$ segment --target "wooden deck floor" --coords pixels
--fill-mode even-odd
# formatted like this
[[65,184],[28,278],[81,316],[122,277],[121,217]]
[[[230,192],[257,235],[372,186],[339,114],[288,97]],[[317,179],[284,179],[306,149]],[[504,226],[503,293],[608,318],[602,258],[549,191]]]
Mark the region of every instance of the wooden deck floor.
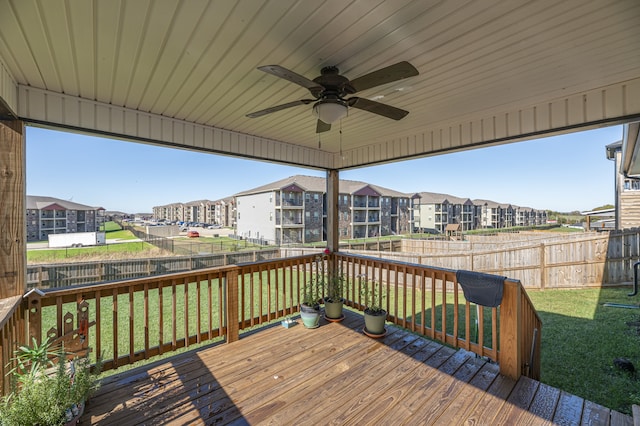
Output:
[[572,424],[633,425],[631,418],[533,380],[522,378],[516,382],[499,375],[498,367],[462,351],[456,351],[390,326],[384,338],[376,340],[362,334],[362,315],[349,312],[342,323],[328,323],[322,319],[319,329],[307,330],[300,324],[289,329],[277,326],[251,334],[230,345],[223,344],[177,356],[144,369],[140,368],[109,378],[88,404],[82,420],[83,424],[120,425],[200,424],[277,425],[374,424],[378,425],[425,424],[474,424],[481,425]]

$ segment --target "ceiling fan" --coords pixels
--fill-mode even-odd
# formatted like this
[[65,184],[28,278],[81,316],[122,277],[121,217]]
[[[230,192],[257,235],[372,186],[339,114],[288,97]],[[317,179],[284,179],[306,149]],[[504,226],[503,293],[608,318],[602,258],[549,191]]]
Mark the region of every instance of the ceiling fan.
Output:
[[321,69],[321,75],[312,80],[278,65],[269,65],[258,67],[258,69],[297,84],[308,89],[314,99],[302,99],[275,106],[247,114],[248,118],[254,118],[296,106],[314,103],[313,112],[318,117],[316,133],[329,132],[332,123],[346,116],[349,106],[396,120],[400,120],[407,115],[408,111],[365,98],[357,97],[346,97],[364,90],[388,83],[393,82],[419,74],[417,69],[408,62],[402,61],[351,80],[341,75],[338,68],[334,66],[328,66]]

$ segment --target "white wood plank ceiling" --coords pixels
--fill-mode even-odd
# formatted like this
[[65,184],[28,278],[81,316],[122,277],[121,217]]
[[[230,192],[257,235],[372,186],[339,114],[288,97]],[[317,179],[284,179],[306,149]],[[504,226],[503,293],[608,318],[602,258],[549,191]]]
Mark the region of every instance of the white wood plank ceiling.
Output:
[[[351,0],[247,0],[243,1],[173,0],[0,0],[0,102],[5,111],[34,124],[103,133],[121,138],[326,169],[342,169],[423,156],[627,121],[640,118],[640,2],[636,0],[490,0]],[[400,122],[350,107],[348,116],[318,137],[311,104],[298,106],[257,118],[246,118],[247,113],[311,96],[305,88],[256,69],[260,65],[277,64],[313,80],[324,66],[335,65],[350,80],[399,61],[409,61],[421,74],[363,91],[357,95],[410,111]]]

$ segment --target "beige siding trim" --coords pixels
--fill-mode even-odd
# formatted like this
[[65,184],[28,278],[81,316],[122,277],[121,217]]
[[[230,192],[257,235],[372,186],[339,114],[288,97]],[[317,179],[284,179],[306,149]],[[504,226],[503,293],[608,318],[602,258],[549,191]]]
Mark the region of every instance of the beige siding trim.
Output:
[[186,149],[276,162],[322,169],[331,168],[331,154],[322,151],[208,126],[201,125],[171,118],[48,91],[19,85],[19,104],[18,113],[25,121],[76,129],[88,133],[99,133],[118,138],[136,140],[163,146],[173,146]]
[[494,145],[571,132],[578,128],[585,130],[598,127],[604,123],[622,123],[640,115],[640,78],[593,90],[577,93],[569,96],[535,104],[523,109],[515,108],[498,110],[492,115],[483,117],[477,116],[466,116],[454,122],[434,126],[426,132],[400,137],[377,144],[344,151],[334,157],[335,169],[351,168],[374,163],[388,162],[397,158],[421,157],[460,150],[470,146]]
[[[10,73],[4,62],[2,62],[2,58],[0,58],[0,102],[10,109],[12,113],[16,114],[17,108],[18,91],[17,84],[13,77]],[[1,111],[1,104],[0,109]]]

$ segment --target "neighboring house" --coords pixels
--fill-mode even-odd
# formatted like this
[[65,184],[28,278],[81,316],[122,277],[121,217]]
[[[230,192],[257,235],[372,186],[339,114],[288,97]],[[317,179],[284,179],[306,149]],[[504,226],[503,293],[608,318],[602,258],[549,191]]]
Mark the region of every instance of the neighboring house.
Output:
[[27,195],[26,200],[27,241],[37,241],[46,240],[49,234],[84,232],[96,232],[105,221],[105,209],[101,207],[94,207],[51,197],[35,196]]
[[[279,245],[284,244],[318,242],[326,240],[326,182],[324,178],[298,175],[267,184],[235,195],[236,209],[237,234],[245,238],[263,239]],[[410,195],[358,181],[339,180],[338,207],[339,239],[372,237],[410,232],[412,219]]]
[[625,176],[622,171],[622,140],[605,146],[607,159],[612,160],[614,164],[615,202],[615,229],[619,230],[624,229],[640,227],[640,179]]

